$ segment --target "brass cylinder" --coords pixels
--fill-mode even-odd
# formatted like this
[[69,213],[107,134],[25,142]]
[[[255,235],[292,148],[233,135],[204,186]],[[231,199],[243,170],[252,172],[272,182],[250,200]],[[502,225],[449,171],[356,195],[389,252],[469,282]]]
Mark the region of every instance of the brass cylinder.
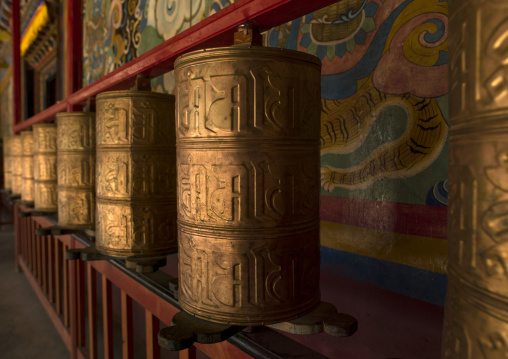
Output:
[[95,228],[95,113],[77,112],[57,113],[57,144],[58,222],[60,226],[71,228]]
[[261,325],[294,319],[314,308],[320,300],[319,281],[320,251],[319,226],[320,165],[319,148],[320,116],[320,62],[316,57],[295,51],[258,47],[239,46],[204,50],[189,53],[178,58],[175,64],[177,107],[177,167],[179,259],[179,302],[186,312],[214,322],[241,325]]
[[96,246],[98,251],[106,255],[122,257],[135,256],[156,256],[176,252],[177,243],[176,234],[176,170],[174,110],[174,96],[141,91],[115,91],[99,94],[96,98],[97,119],[96,127]]
[[22,166],[23,170],[22,179],[22,188],[21,199],[26,202],[34,202],[34,159],[33,136],[33,131],[22,131],[21,133],[23,157],[22,155]]
[[508,107],[507,55],[508,44],[506,15],[508,11],[508,1],[450,1],[449,35],[450,103],[450,143],[448,235],[448,283],[443,334],[442,358],[451,359],[506,358],[508,351]]
[[37,124],[33,126],[34,156],[34,206],[36,210],[51,212],[57,212],[57,151],[56,136],[57,132],[56,125],[45,123],[43,124]]
[[3,150],[4,160],[3,164],[4,172],[4,188],[8,190],[11,190],[12,186],[12,170],[10,150],[11,144],[11,140],[12,136],[5,136],[3,139]]
[[19,135],[13,135],[11,141],[11,170],[12,186],[11,190],[13,195],[21,195],[22,189],[23,156],[21,136]]

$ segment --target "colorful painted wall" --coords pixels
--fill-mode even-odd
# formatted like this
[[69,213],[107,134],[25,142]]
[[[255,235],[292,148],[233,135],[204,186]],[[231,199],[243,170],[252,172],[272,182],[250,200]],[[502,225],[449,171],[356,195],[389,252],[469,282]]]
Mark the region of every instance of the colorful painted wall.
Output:
[[[340,282],[360,292],[369,287],[380,302],[391,302],[392,307],[407,308],[407,303],[402,298],[414,298],[422,307],[414,313],[427,312],[420,320],[435,334],[434,339],[415,337],[400,344],[399,351],[387,351],[385,357],[413,353],[417,344],[426,343],[419,352],[423,359],[439,353],[440,313],[434,309],[443,305],[446,287],[448,160],[448,83],[447,64],[448,2],[440,0],[344,0],[264,33],[265,45],[286,48],[314,54],[322,60],[321,165],[321,226],[323,297],[330,300],[341,295]],[[88,84],[229,4],[229,0],[87,0],[85,8],[84,68],[83,83]],[[175,78],[169,73],[151,82],[156,91],[172,93]],[[386,293],[398,293],[400,302],[385,298]],[[379,357],[380,351],[366,351],[364,357]],[[390,318],[378,317],[385,322]],[[350,302],[359,301],[352,296]]]

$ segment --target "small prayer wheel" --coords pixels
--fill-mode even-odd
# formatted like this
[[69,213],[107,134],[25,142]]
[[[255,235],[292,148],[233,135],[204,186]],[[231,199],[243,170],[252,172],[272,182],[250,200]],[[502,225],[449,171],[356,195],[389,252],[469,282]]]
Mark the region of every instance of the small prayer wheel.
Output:
[[10,152],[11,140],[12,136],[5,136],[3,139],[3,155],[4,163],[3,161],[4,175],[4,188],[8,190],[11,190],[12,186],[12,174],[11,157]]
[[12,195],[21,195],[22,191],[23,154],[21,136],[19,135],[13,135],[11,141],[11,161]]
[[34,156],[33,135],[33,131],[21,131],[22,149],[22,166],[23,170],[22,175],[22,190],[21,197],[22,201],[29,202],[34,202]]
[[57,212],[57,148],[56,139],[57,129],[55,124],[44,123],[33,125],[34,157],[34,204],[35,210],[50,212]]
[[179,264],[179,302],[185,311],[197,317],[220,323],[239,325],[262,325],[294,319],[312,310],[320,302],[319,279],[320,262],[319,213],[320,179],[320,61],[315,57],[301,52],[256,46],[235,46],[227,48],[206,49],[185,54],[175,61],[177,110],[177,173]]
[[176,228],[176,169],[174,107],[174,96],[143,91],[134,90],[100,93],[96,98],[97,121],[96,127],[96,249],[103,254],[120,257],[139,256],[160,256],[176,252],[177,247]]
[[95,113],[81,112],[57,113],[57,143],[58,223],[61,227],[90,229],[95,228]]

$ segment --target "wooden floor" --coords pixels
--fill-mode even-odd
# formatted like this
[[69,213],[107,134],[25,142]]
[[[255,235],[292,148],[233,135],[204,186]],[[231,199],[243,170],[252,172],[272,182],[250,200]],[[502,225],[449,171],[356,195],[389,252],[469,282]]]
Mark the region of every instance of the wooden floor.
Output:
[[0,349],[2,358],[19,359],[33,358],[46,359],[52,359],[69,358],[70,354],[53,325],[38,299],[24,274],[15,270],[14,257],[14,225],[2,225],[0,229]]

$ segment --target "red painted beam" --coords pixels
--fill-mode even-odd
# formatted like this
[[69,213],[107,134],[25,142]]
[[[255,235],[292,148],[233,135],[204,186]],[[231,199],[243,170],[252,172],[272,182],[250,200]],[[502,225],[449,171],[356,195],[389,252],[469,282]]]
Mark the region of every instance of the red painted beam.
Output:
[[20,44],[21,40],[20,27],[20,15],[19,0],[12,0],[12,11],[11,15],[12,25],[12,55],[13,77],[13,96],[12,100],[13,112],[13,127],[20,123],[21,119],[21,61]]
[[[119,68],[69,96],[65,100],[68,105],[83,104],[87,98],[92,97],[101,92],[129,88],[137,74],[142,74],[152,77],[156,77],[172,70],[175,59],[179,56],[189,51],[210,47],[227,46],[233,44],[233,33],[238,25],[248,22],[253,24],[263,31],[305,15],[311,12],[336,2],[336,0],[239,0],[217,13],[207,18]],[[19,131],[39,122],[51,119],[55,114],[53,106],[21,124],[15,126],[14,130]]]

